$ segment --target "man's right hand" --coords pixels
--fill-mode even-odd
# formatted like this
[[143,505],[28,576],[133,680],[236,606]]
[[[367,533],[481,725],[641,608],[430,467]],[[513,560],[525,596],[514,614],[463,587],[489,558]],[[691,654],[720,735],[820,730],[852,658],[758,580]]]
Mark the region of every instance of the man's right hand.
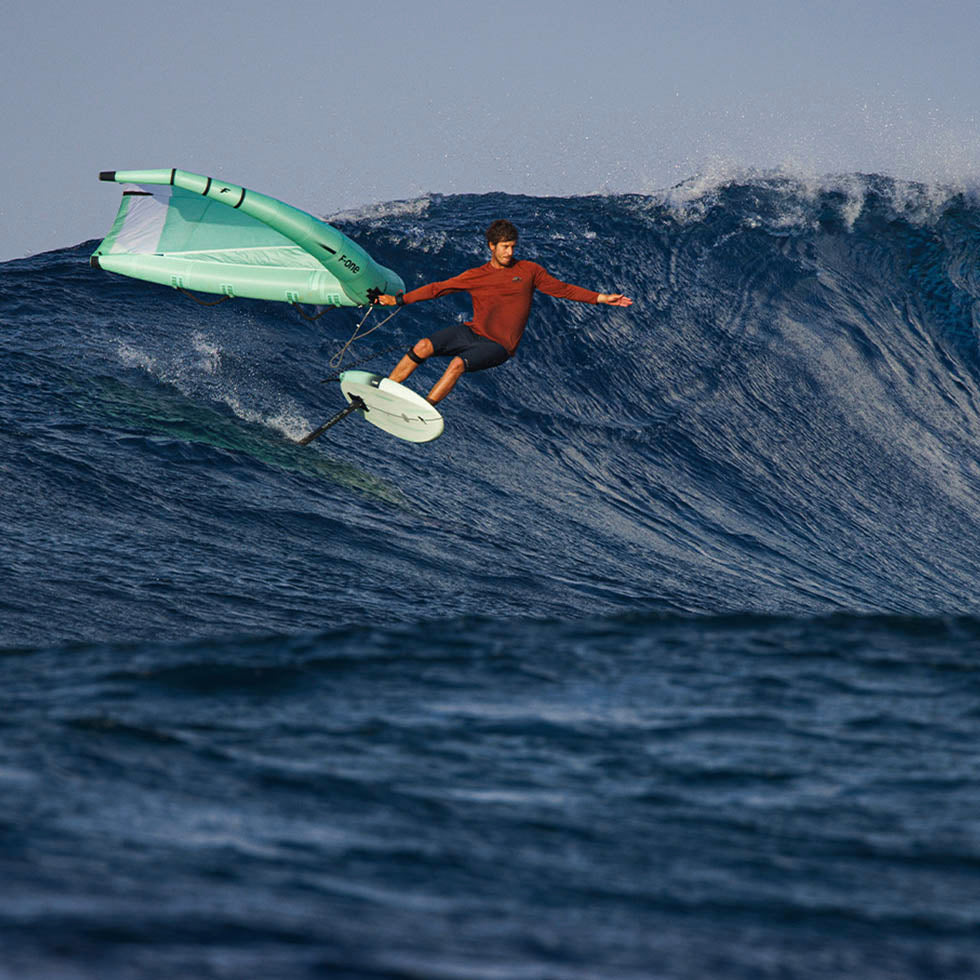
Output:
[[396,297],[388,294],[379,294],[374,300],[375,305],[390,306],[396,305]]

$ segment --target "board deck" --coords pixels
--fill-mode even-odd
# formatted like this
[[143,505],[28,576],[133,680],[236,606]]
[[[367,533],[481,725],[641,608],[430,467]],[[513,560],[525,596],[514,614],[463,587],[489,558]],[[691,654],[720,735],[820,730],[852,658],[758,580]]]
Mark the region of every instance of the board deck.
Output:
[[423,397],[411,389],[386,377],[361,370],[347,370],[340,375],[341,389],[349,404],[357,396],[365,406],[358,410],[364,419],[390,434],[408,441],[420,443],[434,440],[442,434],[445,422],[438,410]]

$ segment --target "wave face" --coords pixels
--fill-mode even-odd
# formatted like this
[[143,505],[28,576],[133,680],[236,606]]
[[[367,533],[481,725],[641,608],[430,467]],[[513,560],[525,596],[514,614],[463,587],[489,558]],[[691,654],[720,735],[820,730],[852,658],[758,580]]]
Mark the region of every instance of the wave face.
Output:
[[[337,223],[413,285],[449,276],[485,258],[479,230],[501,213],[525,230],[520,252],[566,280],[633,296],[637,304],[626,312],[538,298],[519,356],[501,369],[466,378],[444,406],[448,435],[422,450],[399,444],[359,421],[347,422],[310,450],[289,444],[343,404],[336,386],[318,384],[355,322],[350,312],[330,312],[313,326],[279,306],[242,302],[205,310],[171,290],[94,272],[84,262],[89,245],[5,264],[0,302],[4,320],[5,503],[18,518],[5,556],[17,566],[7,640],[18,643],[300,630],[480,613],[561,618],[629,611],[813,613],[842,610],[920,614],[978,611],[978,204],[967,197],[878,178],[854,178],[814,187],[786,178],[677,188],[664,197],[519,198],[496,195],[431,198]],[[465,297],[410,306],[355,350],[357,356],[411,341],[465,314]],[[32,614],[39,596],[59,603],[58,621]],[[438,373],[433,362],[412,381],[425,391]],[[390,352],[367,366],[386,372],[399,354]]]
[[[485,261],[481,230],[499,216],[521,228],[520,252],[564,280],[633,297],[629,311],[538,298],[518,356],[502,368],[464,378],[444,405],[446,435],[417,448],[351,418],[305,449],[294,442],[343,405],[330,362],[357,325],[356,311],[329,311],[314,324],[278,305],[242,301],[205,309],[173,291],[90,270],[92,243],[0,265],[0,504],[5,524],[0,546],[0,708],[9,737],[0,762],[0,872],[16,900],[0,918],[0,976],[649,976],[977,976],[979,834],[975,699],[980,545],[980,203],[972,193],[865,176],[808,181],[782,174],[688,183],[657,196],[534,198],[497,195],[430,196],[331,219],[413,288]],[[347,357],[385,373],[411,342],[467,314],[465,296],[406,307]],[[426,391],[440,369],[426,364],[410,383]]]

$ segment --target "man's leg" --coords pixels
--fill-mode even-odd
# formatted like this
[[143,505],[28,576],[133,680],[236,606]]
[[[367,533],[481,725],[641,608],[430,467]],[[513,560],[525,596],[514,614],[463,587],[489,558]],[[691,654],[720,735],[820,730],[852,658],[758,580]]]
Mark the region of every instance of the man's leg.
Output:
[[448,395],[465,371],[465,365],[461,357],[457,356],[450,361],[449,365],[441,378],[433,387],[426,397],[431,404],[436,404]]
[[415,357],[407,354],[403,357],[390,374],[389,378],[400,383],[410,376],[420,362],[433,355],[434,350],[431,341],[426,338],[417,342],[412,349]]

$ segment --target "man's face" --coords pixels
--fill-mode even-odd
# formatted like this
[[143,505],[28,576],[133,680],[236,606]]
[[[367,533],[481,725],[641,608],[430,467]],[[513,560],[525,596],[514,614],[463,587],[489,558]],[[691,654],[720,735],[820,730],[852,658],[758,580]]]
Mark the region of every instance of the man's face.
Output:
[[516,241],[502,241],[490,245],[491,253],[491,265],[497,268],[505,268],[510,266],[513,262],[514,252],[516,245]]

